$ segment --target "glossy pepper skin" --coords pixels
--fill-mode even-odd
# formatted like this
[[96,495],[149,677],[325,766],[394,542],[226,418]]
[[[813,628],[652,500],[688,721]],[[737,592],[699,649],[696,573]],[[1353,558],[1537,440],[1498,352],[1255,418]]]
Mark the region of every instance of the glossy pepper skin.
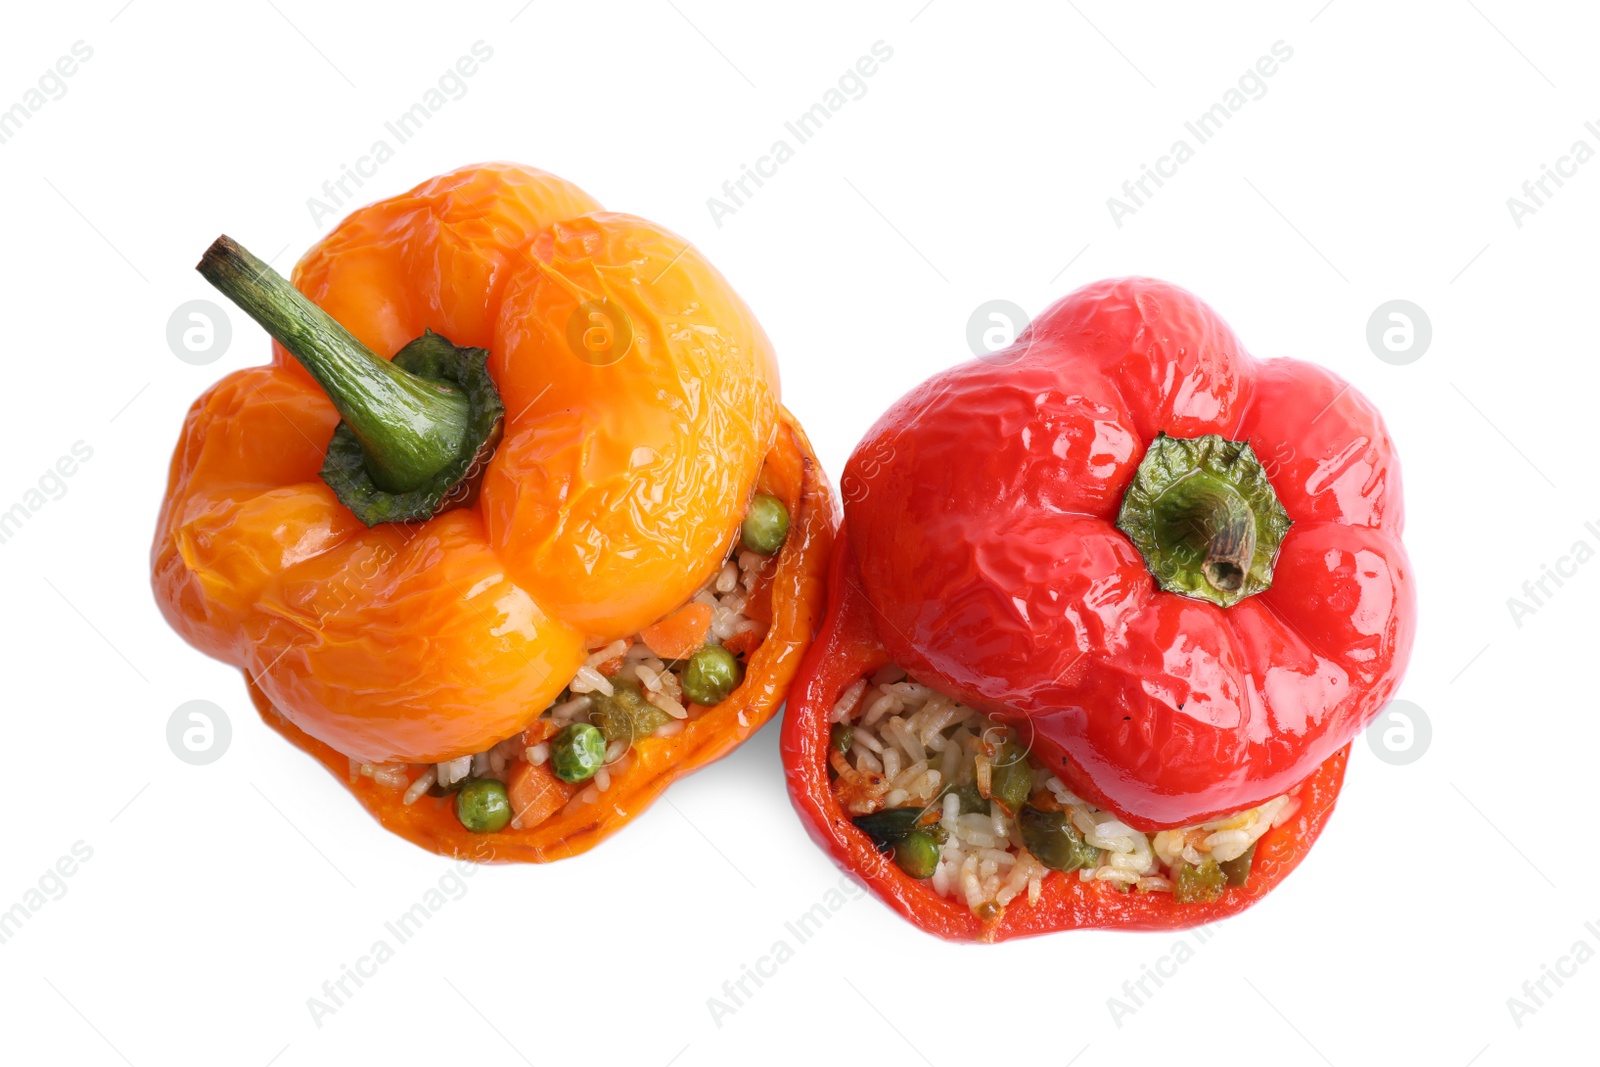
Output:
[[[845,515],[832,570],[829,616],[791,692],[781,743],[791,797],[813,837],[903,916],[942,938],[991,941],[1077,927],[1176,928],[1207,922],[1241,911],[1273,888],[1301,861],[1334,807],[1352,739],[1393,694],[1409,656],[1416,614],[1411,572],[1403,546],[1401,484],[1392,441],[1374,407],[1333,374],[1290,358],[1256,362],[1206,304],[1170,283],[1133,278],[1096,283],[1066,297],[1033,322],[1010,349],[938,374],[895,404],[857,445],[840,483]],[[1048,875],[1038,906],[1020,900],[986,920],[898,869],[842,812],[827,771],[829,716],[845,687],[890,662],[1010,724],[1035,759],[1055,770],[1073,791],[1143,831],[1194,825],[1294,792],[1300,808],[1259,840],[1248,882],[1208,904],[1180,904],[1168,893],[1127,893],[1073,876]],[[1161,436],[1248,442],[1290,524],[1270,556],[1270,587],[1225,606],[1161,589],[1142,552],[1117,524],[1143,458]]]
[[[1346,746],[1393,694],[1410,654],[1415,612],[1411,568],[1401,541],[1403,509],[1395,448],[1377,410],[1349,385],[1320,367],[1291,359],[1254,360],[1216,313],[1187,291],[1153,279],[1132,278],[1094,283],[1064,298],[1033,322],[1010,350],[939,373],[896,403],[869,431],[847,463],[840,485],[863,593],[880,615],[879,635],[894,661],[917,678],[1009,721],[1074,791],[1143,831],[1194,824],[1254,806],[1286,791]],[[1226,608],[1157,589],[1145,560],[1116,523],[1125,493],[1149,445],[1162,433],[1179,439],[1212,434],[1251,445],[1289,519],[1270,588]]]
[[1178,904],[1171,893],[1122,892],[1105,882],[1084,882],[1074,874],[1051,873],[1043,881],[1041,900],[1035,906],[1022,897],[988,920],[975,915],[963,900],[943,897],[926,881],[912,878],[855,826],[838,802],[827,766],[830,712],[848,686],[892,660],[879,635],[882,618],[861,592],[860,573],[846,528],[842,528],[830,568],[828,616],[791,689],[782,727],[781,750],[791,800],[813,840],[899,914],[923,930],[947,940],[993,942],[1078,928],[1178,929],[1216,921],[1245,910],[1275,887],[1299,864],[1324,827],[1342,784],[1349,746],[1332,754],[1299,785],[1300,807],[1288,822],[1269,831],[1258,841],[1247,885],[1225,888],[1219,899],[1208,903]]
[[[386,359],[427,329],[490,353],[488,369],[506,409],[503,434],[466,503],[421,522],[363,526],[317,475],[339,414],[306,370],[276,344],[272,364],[231,373],[192,406],[173,457],[151,557],[154,591],[165,617],[192,645],[241,668],[297,741],[363,761],[428,763],[476,752],[522,729],[557,696],[585,657],[585,643],[628,636],[681,605],[719,566],[758,483],[790,503],[801,531],[779,560],[772,612],[778,640],[764,671],[752,670],[746,725],[679,745],[713,759],[773,713],[817,612],[833,504],[803,435],[779,404],[777,367],[769,342],[744,303],[693,246],[645,219],[607,212],[574,185],[530,167],[493,164],[461,169],[353,213],[296,266],[293,284],[374,352]],[[614,361],[576,344],[599,300],[628,328],[632,346]],[[659,765],[641,796],[674,777]]]

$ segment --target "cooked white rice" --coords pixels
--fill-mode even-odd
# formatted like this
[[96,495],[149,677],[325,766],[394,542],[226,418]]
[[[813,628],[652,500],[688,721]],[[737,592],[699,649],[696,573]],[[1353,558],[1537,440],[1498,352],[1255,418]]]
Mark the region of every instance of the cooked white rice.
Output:
[[[930,884],[940,895],[964,901],[977,915],[991,915],[1025,893],[1030,903],[1038,903],[1046,878],[1073,876],[1048,869],[1025,849],[1016,820],[990,800],[988,813],[960,814],[960,800],[950,789],[973,784],[988,798],[992,755],[1014,737],[1007,727],[943,694],[907,679],[904,671],[890,665],[846,688],[833,709],[829,721],[851,726],[849,751],[833,758],[836,794],[849,815],[862,815],[888,808],[922,805],[938,811],[945,838]],[[1084,881],[1102,881],[1144,892],[1171,892],[1178,866],[1228,862],[1244,855],[1267,830],[1289,820],[1300,806],[1292,792],[1240,813],[1197,826],[1145,835],[1077,796],[1047,769],[1032,765],[1035,798],[1048,794],[1099,855],[1096,865],[1074,872]]]

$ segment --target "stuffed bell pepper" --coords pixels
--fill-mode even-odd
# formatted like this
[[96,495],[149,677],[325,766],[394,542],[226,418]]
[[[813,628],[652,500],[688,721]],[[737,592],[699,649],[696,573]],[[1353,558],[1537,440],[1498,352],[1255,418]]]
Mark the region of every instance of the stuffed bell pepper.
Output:
[[1057,302],[1004,351],[941,372],[899,400],[857,445],[840,482],[845,518],[832,566],[829,614],[792,690],[781,742],[791,796],[815,840],[894,908],[922,928],[949,939],[993,941],[1069,928],[1177,928],[1219,919],[1251,905],[1296,867],[1323,827],[1340,789],[1350,742],[1397,689],[1414,635],[1413,578],[1404,548],[1400,468],[1379,412],[1349,385],[1317,366],[1286,358],[1256,361],[1212,309],[1181,288],[1144,278],[1095,283]]
[[168,622],[197,649],[242,668],[264,721],[325,764],[388,829],[438,853],[493,860],[546,861],[585,851],[636,816],[675,779],[731,751],[777,711],[820,618],[834,510],[825,481],[803,432],[782,406],[771,344],[746,306],[694,247],[645,219],[608,212],[575,186],[538,170],[499,163],[459,170],[355,212],[309,251],[287,281],[227,237],[208,250],[198,270],[275,338],[272,363],[228,375],[192,405],[174,456],[152,551],[153,589]]

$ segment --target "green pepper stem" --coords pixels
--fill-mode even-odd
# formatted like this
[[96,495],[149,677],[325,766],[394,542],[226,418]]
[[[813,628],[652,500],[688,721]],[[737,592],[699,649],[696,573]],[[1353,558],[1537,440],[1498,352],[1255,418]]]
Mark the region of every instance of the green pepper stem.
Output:
[[1236,490],[1217,479],[1196,473],[1178,486],[1189,485],[1188,500],[1181,505],[1188,511],[1187,520],[1195,524],[1206,545],[1206,553],[1201,569],[1205,580],[1221,593],[1235,593],[1241,588],[1254,556],[1256,547],[1255,516],[1248,502]]
[[1149,446],[1125,494],[1116,524],[1140,551],[1158,588],[1226,607],[1271,587],[1273,566],[1291,523],[1261,464],[1246,441],[1229,441],[1216,434],[1182,439],[1159,433]]
[[414,490],[459,458],[468,447],[469,402],[464,392],[454,385],[413,375],[370,351],[338,322],[304,296],[283,277],[225,234],[216,240],[198,263],[197,271],[273,336],[319,383],[359,442],[367,470],[376,486],[394,494]]

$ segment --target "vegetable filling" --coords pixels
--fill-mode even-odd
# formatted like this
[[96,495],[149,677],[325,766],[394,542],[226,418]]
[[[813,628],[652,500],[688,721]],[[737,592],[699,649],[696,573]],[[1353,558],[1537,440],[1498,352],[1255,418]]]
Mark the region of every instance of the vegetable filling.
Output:
[[1228,887],[1247,885],[1257,842],[1268,830],[1291,819],[1301,806],[1294,790],[1253,808],[1197,826],[1142,834],[1072,793],[1058,777],[1032,760],[1014,730],[945,695],[908,679],[904,671],[891,664],[847,687],[832,711],[828,755],[835,797],[857,827],[910,877],[928,881],[936,893],[962,901],[979,917],[992,920],[1021,895],[1037,905],[1046,878],[1070,877],[1107,883],[1123,891],[1172,893],[1179,903],[1211,902]]
[[591,646],[589,657],[553,704],[523,731],[481,752],[432,765],[351,763],[351,781],[362,775],[402,793],[407,806],[430,797],[453,797],[456,816],[466,829],[484,834],[536,826],[568,805],[596,804],[617,778],[627,772],[637,745],[678,735],[692,721],[733,694],[743,679],[745,664],[765,636],[770,616],[772,560],[787,538],[790,520],[786,506],[772,495],[757,494],[742,523],[740,540],[716,574],[681,609],[629,638]]

